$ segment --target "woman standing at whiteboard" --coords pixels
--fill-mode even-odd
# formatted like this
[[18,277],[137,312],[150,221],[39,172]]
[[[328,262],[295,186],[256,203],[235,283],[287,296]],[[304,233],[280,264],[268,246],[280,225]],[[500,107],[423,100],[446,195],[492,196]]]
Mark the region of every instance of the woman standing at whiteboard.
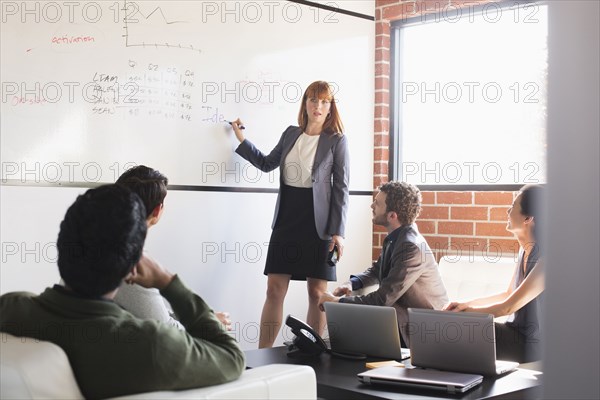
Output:
[[241,130],[242,122],[239,118],[231,123],[236,136],[240,143],[236,152],[263,172],[268,172],[280,167],[280,186],[272,226],[272,230],[264,273],[268,277],[266,298],[261,317],[259,348],[272,347],[281,326],[283,315],[283,303],[291,280],[306,280],[309,300],[307,322],[319,335],[324,331],[325,318],[318,308],[319,297],[327,290],[327,281],[336,281],[336,267],[328,264],[328,253],[336,247],[340,259],[344,248],[344,234],[349,195],[349,163],[347,142],[330,84],[323,81],[316,81],[309,85],[303,96],[298,118],[298,126],[290,126],[283,133],[278,143],[268,155],[264,154],[245,138]]

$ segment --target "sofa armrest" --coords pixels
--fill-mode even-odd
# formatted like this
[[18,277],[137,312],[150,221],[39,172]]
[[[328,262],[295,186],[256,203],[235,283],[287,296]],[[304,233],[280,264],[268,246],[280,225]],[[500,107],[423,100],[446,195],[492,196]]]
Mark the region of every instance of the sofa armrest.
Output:
[[83,399],[67,357],[63,350],[55,344],[26,337],[18,337],[2,332],[0,336],[0,399]]
[[178,391],[164,391],[139,394],[119,397],[112,400],[137,399],[284,399],[316,399],[316,378],[314,370],[308,366],[280,364],[272,364],[245,370],[239,379],[228,383],[201,388]]
[[[63,350],[52,343],[25,337],[16,337],[6,333],[0,333],[0,399],[37,399],[41,398],[62,399],[83,399],[77,384],[69,362]],[[271,364],[244,371],[239,379],[228,383],[201,388],[176,391],[159,391],[119,397],[119,399],[300,399],[316,399],[316,378],[314,370],[310,367],[306,366],[279,364]]]

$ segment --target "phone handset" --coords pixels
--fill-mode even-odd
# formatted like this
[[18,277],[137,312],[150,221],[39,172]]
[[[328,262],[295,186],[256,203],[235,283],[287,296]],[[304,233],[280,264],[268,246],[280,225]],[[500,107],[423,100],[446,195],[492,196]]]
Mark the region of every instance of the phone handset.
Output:
[[290,351],[286,354],[290,357],[315,357],[325,352],[329,353],[333,356],[353,360],[363,360],[367,358],[366,354],[360,353],[340,353],[329,350],[326,344],[320,336],[308,325],[304,322],[288,314],[285,324],[290,327],[292,332],[296,335],[289,349]]
[[321,337],[309,326],[304,322],[290,315],[288,315],[286,319],[285,324],[291,328],[292,333],[296,336],[293,341],[292,350],[288,352],[288,356],[293,357],[302,355],[315,356],[319,355],[327,350],[327,346]]

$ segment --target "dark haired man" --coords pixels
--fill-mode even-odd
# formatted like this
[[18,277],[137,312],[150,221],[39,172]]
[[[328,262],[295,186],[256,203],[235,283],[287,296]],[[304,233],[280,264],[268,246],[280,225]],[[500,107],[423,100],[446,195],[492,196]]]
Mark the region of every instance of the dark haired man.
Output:
[[[332,293],[324,293],[320,300],[320,307],[323,308],[323,303],[329,301],[395,307],[404,347],[408,340],[406,325],[408,321],[407,308],[412,307],[418,308],[441,309],[448,301],[446,290],[440,276],[437,263],[429,246],[414,224],[421,210],[421,194],[418,188],[408,183],[392,181],[381,185],[371,206],[374,224],[385,227],[388,233],[384,241],[381,254],[376,262],[364,272],[356,275],[351,275],[350,280],[337,288]],[[378,289],[366,295],[350,295],[352,291],[378,284]]]
[[[138,196],[120,185],[107,185],[90,190],[78,197],[68,210],[61,224],[57,242],[59,271],[65,286],[56,285],[37,296],[31,293],[19,292],[6,294],[0,297],[0,331],[17,336],[26,336],[55,343],[66,352],[81,391],[86,398],[96,399],[151,391],[184,389],[223,383],[239,377],[245,366],[244,354],[214,315],[209,306],[183,284],[179,278],[142,254],[147,228],[145,207]],[[156,288],[169,301],[184,327],[184,331],[157,321],[137,318],[112,301],[123,280],[150,288]]]
[[[161,217],[164,209],[164,200],[167,194],[168,184],[168,178],[159,171],[144,165],[139,165],[126,170],[115,183],[126,187],[138,195],[146,207],[146,219],[148,228],[157,224]],[[158,320],[178,327],[183,328],[171,314],[164,302],[163,298],[155,288],[145,288],[136,284],[128,285],[123,283],[114,300],[118,304],[138,317]],[[228,330],[231,330],[231,321],[227,312],[216,312],[215,314]]]

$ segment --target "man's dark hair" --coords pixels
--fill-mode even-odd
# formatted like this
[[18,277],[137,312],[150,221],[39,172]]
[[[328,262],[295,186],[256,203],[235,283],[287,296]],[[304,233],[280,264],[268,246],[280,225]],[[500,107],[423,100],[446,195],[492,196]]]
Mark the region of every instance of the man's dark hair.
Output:
[[419,189],[415,186],[405,182],[392,181],[382,184],[379,188],[380,191],[386,194],[386,211],[390,212],[394,212],[398,215],[398,219],[402,225],[408,225],[414,223],[421,210],[422,197]]
[[140,198],[134,193],[121,185],[105,185],[85,192],[69,207],[61,224],[57,242],[59,271],[62,278],[68,287],[79,294],[89,297],[98,297],[110,292],[118,287],[123,279],[140,259],[147,231],[146,210]]
[[146,208],[147,217],[149,217],[156,207],[163,203],[167,193],[168,179],[158,171],[143,165],[138,165],[126,171],[117,179],[116,183],[125,186],[138,195],[142,200]]

